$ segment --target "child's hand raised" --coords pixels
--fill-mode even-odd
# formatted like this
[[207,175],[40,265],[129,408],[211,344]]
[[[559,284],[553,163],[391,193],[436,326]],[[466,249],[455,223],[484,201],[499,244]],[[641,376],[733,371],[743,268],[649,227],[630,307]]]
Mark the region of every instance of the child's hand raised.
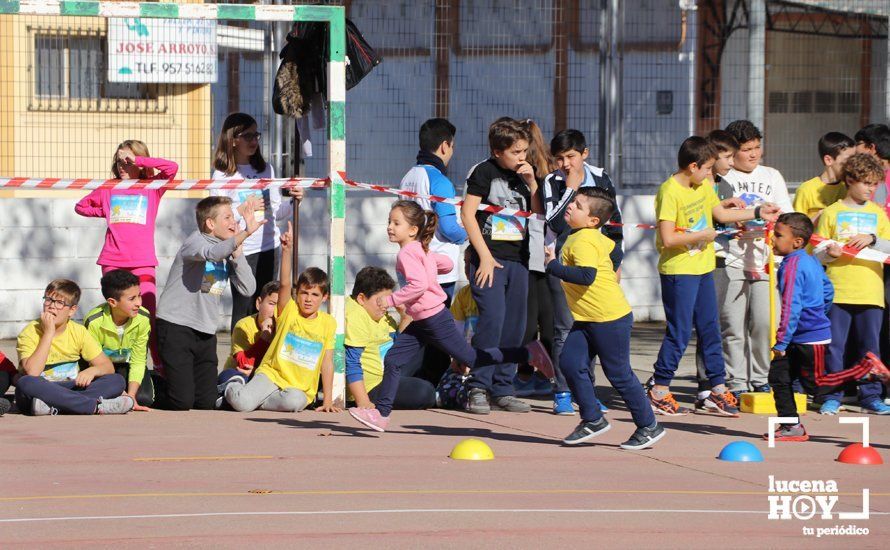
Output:
[[291,250],[293,245],[293,231],[292,222],[288,221],[287,227],[286,231],[282,232],[280,238],[281,245],[283,250]]
[[245,222],[246,226],[246,230],[248,234],[254,233],[258,228],[268,222],[264,219],[257,221],[254,213],[262,207],[263,203],[262,199],[255,196],[251,196],[239,206],[238,210]]
[[872,245],[874,240],[873,235],[869,234],[857,234],[849,239],[846,243],[846,245],[856,249],[861,250]]

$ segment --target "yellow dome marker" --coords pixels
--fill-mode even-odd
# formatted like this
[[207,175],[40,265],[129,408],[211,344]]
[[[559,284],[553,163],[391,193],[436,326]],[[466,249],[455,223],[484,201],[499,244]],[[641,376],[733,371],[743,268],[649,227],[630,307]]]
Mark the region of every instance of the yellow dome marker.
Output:
[[490,447],[483,441],[474,438],[470,438],[462,441],[455,446],[449,456],[453,459],[458,460],[472,460],[477,461],[494,459],[494,454]]

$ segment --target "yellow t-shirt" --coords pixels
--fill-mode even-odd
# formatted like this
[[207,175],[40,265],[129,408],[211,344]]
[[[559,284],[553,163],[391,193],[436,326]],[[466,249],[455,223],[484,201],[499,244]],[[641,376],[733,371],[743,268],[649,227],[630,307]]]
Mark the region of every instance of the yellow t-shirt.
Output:
[[598,270],[594,282],[588,286],[574,284],[562,281],[568,305],[575,320],[589,322],[608,322],[621,318],[631,312],[631,308],[620,287],[609,255],[615,246],[614,242],[596,229],[586,228],[573,231],[566,240],[561,253],[561,263],[566,266],[585,267],[592,267]]
[[[707,180],[696,186],[685,187],[675,180],[673,176],[661,185],[655,200],[656,217],[658,221],[673,221],[677,227],[697,231],[713,227],[712,211],[720,202],[711,182]],[[713,271],[716,266],[714,242],[709,243],[704,247],[689,246],[682,248],[677,247],[667,248],[662,243],[659,235],[656,230],[656,246],[659,253],[658,269],[660,274],[671,275],[687,274],[692,275],[701,275]]]
[[386,354],[393,344],[393,336],[398,330],[398,325],[392,317],[386,314],[379,321],[375,322],[364,308],[350,297],[346,299],[345,314],[346,323],[345,338],[345,346],[364,348],[360,359],[362,367],[365,390],[369,391],[381,383],[383,375],[383,360]]
[[225,365],[226,369],[238,367],[235,357],[237,353],[248,350],[253,346],[260,331],[257,325],[257,313],[243,318],[237,322],[231,336],[231,349]]
[[[845,255],[827,264],[826,272],[835,289],[834,303],[849,304],[884,306],[883,266],[878,262],[856,259]],[[849,207],[841,200],[825,208],[819,218],[816,233],[821,236],[843,243],[858,234],[873,234],[882,239],[890,239],[890,223],[884,210],[876,204],[870,201],[860,208]]]
[[470,285],[464,285],[455,295],[450,310],[455,320],[463,323],[463,331],[467,342],[471,341],[474,335],[479,316],[478,308],[476,303],[473,298]]
[[[63,333],[53,338],[42,377],[50,381],[74,380],[79,372],[79,360],[82,359],[88,362],[103,354],[102,348],[91,333],[83,325],[69,320]],[[43,333],[39,319],[31,322],[22,330],[17,339],[17,351],[20,362],[33,354],[39,343],[40,338]]]
[[310,404],[314,402],[317,394],[321,364],[326,352],[334,349],[336,328],[336,322],[332,316],[324,312],[318,312],[316,317],[312,319],[305,318],[301,315],[295,302],[291,299],[277,318],[275,337],[257,371],[266,376],[281,389],[295,388],[304,392]]
[[843,183],[839,183],[830,185],[825,183],[817,176],[801,184],[795,193],[793,206],[796,211],[804,214],[812,218],[818,214],[827,207],[846,197],[846,187]]

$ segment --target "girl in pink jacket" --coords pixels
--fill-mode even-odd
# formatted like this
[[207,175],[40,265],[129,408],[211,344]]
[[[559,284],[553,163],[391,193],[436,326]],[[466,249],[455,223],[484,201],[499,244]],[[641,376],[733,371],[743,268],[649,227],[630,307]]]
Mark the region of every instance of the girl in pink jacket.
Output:
[[394,344],[385,354],[383,379],[380,385],[380,395],[373,408],[350,408],[349,412],[356,420],[377,431],[383,432],[387,427],[394,397],[397,390],[401,367],[407,364],[418,352],[422,344],[432,345],[455,358],[457,362],[474,368],[492,364],[526,362],[544,372],[553,372],[548,353],[540,343],[535,341],[522,348],[476,350],[467,343],[450,312],[444,305],[446,295],[437,281],[437,275],[450,272],[453,266],[451,259],[446,256],[429,252],[428,247],[438,224],[437,214],[430,210],[424,211],[416,202],[399,200],[391,208],[387,230],[390,242],[398,243],[400,247],[396,262],[397,273],[401,288],[393,294],[379,299],[383,308],[404,306],[412,321],[395,339]]
[[[115,269],[124,269],[139,277],[143,304],[150,312],[153,326],[156,307],[156,267],[158,263],[155,251],[154,238],[155,223],[160,200],[165,193],[165,189],[97,189],[90,193],[76,204],[75,211],[82,216],[105,218],[107,225],[105,241],[97,262],[103,274]],[[174,162],[159,158],[150,158],[147,146],[139,140],[126,140],[119,145],[113,158],[112,173],[116,179],[173,179],[178,171],[178,165]],[[154,331],[152,330],[152,355],[155,365],[159,364],[154,344]]]

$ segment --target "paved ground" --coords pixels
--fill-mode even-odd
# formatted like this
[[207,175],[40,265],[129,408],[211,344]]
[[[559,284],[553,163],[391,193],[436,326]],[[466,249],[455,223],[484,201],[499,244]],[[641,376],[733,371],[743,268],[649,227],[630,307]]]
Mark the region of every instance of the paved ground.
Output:
[[[301,413],[153,412],[116,417],[27,417],[11,414],[0,419],[0,442],[7,468],[0,487],[0,547],[83,547],[97,544],[124,547],[289,547],[312,544],[334,546],[383,545],[394,548],[535,548],[563,543],[632,548],[747,547],[886,547],[890,525],[890,466],[854,466],[834,461],[842,447],[861,438],[860,426],[839,424],[836,418],[806,415],[812,441],[768,448],[758,435],[766,430],[766,418],[747,414],[737,419],[695,415],[663,421],[670,432],[654,449],[633,453],[617,448],[633,429],[629,416],[606,387],[600,386],[614,428],[591,446],[568,448],[558,445],[578,419],[549,415],[549,402],[532,400],[532,414],[493,413],[482,418],[452,411],[395,412],[389,433],[367,432],[345,414]],[[769,475],[779,480],[835,480],[840,495],[831,518],[768,520]],[[639,325],[634,338],[634,364],[642,381],[647,377],[660,339],[658,326]],[[497,457],[491,462],[454,461],[446,457],[454,444],[468,437],[485,440]],[[764,453],[763,463],[727,463],[714,458],[732,440],[750,441]],[[890,463],[890,418],[869,417],[872,444]],[[825,529],[852,525],[869,535],[805,535],[804,529]],[[870,519],[839,519],[835,513],[862,511],[862,489],[870,489]],[[691,404],[692,380],[682,377],[676,389],[681,400]],[[680,376],[692,374],[691,364],[685,363]],[[806,513],[804,499],[796,510]]]

